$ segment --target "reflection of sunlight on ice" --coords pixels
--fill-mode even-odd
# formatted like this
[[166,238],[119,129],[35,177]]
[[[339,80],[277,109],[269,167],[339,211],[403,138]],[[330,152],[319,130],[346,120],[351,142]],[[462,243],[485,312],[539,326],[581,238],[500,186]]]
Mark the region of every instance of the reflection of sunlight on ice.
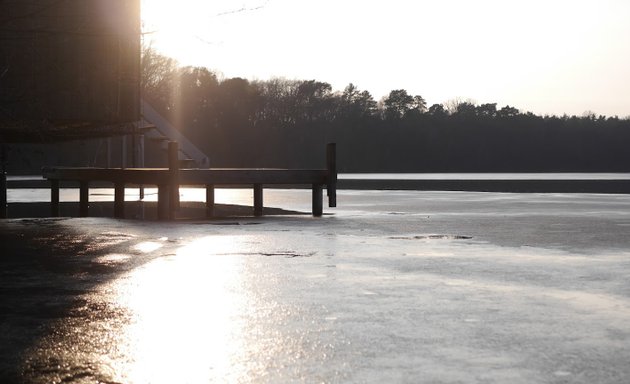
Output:
[[[216,188],[215,191],[215,203],[230,204],[251,205],[253,201],[253,193],[251,189]],[[180,201],[198,201],[203,202],[206,198],[206,192],[205,188],[200,188],[180,187]],[[145,196],[144,201],[157,201],[157,188],[145,188]],[[140,199],[138,193],[132,190],[126,193],[126,200],[132,201]],[[113,201],[113,189],[111,192],[110,200]]]
[[149,253],[154,251],[162,247],[163,245],[159,243],[155,242],[148,241],[146,242],[142,242],[134,246],[133,249],[137,250],[143,253]]
[[125,382],[207,382],[214,379],[220,380],[239,374],[236,360],[238,352],[243,350],[241,333],[243,325],[238,321],[240,312],[246,310],[245,299],[240,289],[241,260],[236,256],[224,256],[234,248],[234,236],[213,236],[199,239],[177,250],[176,254],[157,259],[131,274],[120,294],[120,299],[133,315],[133,320],[125,336],[128,347],[129,366],[124,368]]
[[117,264],[121,264],[126,262],[130,260],[132,256],[125,254],[108,254],[95,258],[93,262],[97,264],[111,264],[109,265]]

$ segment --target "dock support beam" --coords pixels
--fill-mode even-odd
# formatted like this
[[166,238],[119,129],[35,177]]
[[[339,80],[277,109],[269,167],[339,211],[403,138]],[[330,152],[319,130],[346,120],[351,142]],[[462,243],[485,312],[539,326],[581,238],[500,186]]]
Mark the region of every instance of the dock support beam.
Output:
[[0,149],[0,186],[0,219],[8,218],[8,210],[7,187],[7,175],[6,170],[7,160],[6,149],[3,144]]
[[168,206],[169,204],[168,200],[169,190],[169,185],[158,185],[158,191],[157,212],[157,216],[158,220],[167,220],[169,216],[169,210]]
[[80,184],[80,209],[79,216],[82,217],[88,217],[89,213],[89,182],[87,181],[81,181]]
[[262,216],[263,214],[263,185],[261,184],[254,184],[254,216]]
[[10,216],[8,214],[7,203],[7,174],[3,169],[0,173],[0,219],[5,219]]
[[116,183],[114,189],[115,189],[114,194],[114,217],[116,218],[123,219],[124,217],[125,190],[125,183]]
[[51,186],[51,217],[60,217],[60,196],[59,198],[60,193],[59,180],[52,179],[54,180],[50,180]]
[[3,169],[0,172],[0,218],[4,219],[8,217],[7,200],[7,184],[6,173]]
[[214,185],[210,184],[211,185],[206,185],[206,217],[209,218],[214,217],[215,197],[215,189]]
[[315,217],[321,217],[323,214],[323,188],[321,184],[312,184],[312,215]]
[[170,220],[174,220],[176,209],[179,208],[179,176],[178,143],[174,141],[168,142],[169,181],[170,186],[169,191],[169,199],[168,216]]
[[336,191],[337,181],[337,175],[336,152],[336,143],[328,143],[327,146],[327,169],[328,173],[327,188],[327,192],[329,204],[329,207],[336,207],[337,205]]

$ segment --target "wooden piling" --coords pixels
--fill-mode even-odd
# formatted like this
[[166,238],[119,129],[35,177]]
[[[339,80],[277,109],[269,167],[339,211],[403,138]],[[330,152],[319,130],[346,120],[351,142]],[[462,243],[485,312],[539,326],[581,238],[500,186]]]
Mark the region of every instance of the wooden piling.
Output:
[[123,219],[124,217],[125,190],[125,183],[116,182],[114,188],[114,217],[116,218]]
[[80,209],[79,216],[82,217],[88,217],[89,213],[89,182],[87,181],[80,181]]
[[169,181],[169,198],[168,215],[171,220],[175,219],[175,213],[177,208],[179,208],[179,176],[178,143],[174,141],[168,142]]
[[323,189],[321,184],[312,184],[312,215],[316,217],[321,217],[323,214]]
[[7,206],[8,208],[7,193],[7,179],[6,172],[0,170],[0,218],[4,219],[8,217],[8,211]]
[[60,196],[59,198],[60,191],[59,184],[59,180],[52,179],[50,180],[51,188],[51,217],[59,217],[60,213]]
[[206,186],[206,217],[210,218],[214,217],[215,197],[215,189],[214,185],[210,184]]
[[336,191],[337,187],[337,175],[336,152],[336,143],[328,143],[327,146],[327,169],[328,173],[327,180],[327,192],[329,204],[329,207],[336,207],[337,205]]
[[3,144],[0,148],[0,218],[8,218],[8,208],[7,187],[7,175],[6,171],[7,167],[7,152],[6,148]]
[[167,220],[169,217],[169,186],[163,184],[158,186],[158,191],[157,212],[157,216],[158,220]]
[[263,185],[261,184],[254,184],[254,216],[262,216],[263,214]]

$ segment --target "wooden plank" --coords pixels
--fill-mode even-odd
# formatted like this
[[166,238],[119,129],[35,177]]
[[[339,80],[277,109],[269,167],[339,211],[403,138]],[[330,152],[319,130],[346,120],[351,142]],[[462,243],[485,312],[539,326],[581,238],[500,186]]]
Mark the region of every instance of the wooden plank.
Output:
[[[240,169],[179,169],[179,183],[191,185],[224,184],[254,184],[258,183],[269,184],[301,184],[326,183],[329,171],[320,169],[300,170],[278,169],[252,169],[242,168]],[[42,172],[43,176],[48,179],[82,181],[105,181],[114,183],[158,185],[169,181],[171,170],[164,168],[129,168],[125,169],[89,168],[45,168]]]
[[182,169],[180,172],[180,184],[200,185],[213,184],[217,185],[226,184],[300,184],[309,185],[315,183],[326,183],[327,174],[327,170],[297,170],[275,169]]
[[157,185],[168,181],[169,174],[169,170],[164,168],[135,168],[131,169],[107,168],[72,168],[56,167],[54,168],[43,168],[42,173],[43,177],[48,179],[80,181],[104,181],[114,183]]

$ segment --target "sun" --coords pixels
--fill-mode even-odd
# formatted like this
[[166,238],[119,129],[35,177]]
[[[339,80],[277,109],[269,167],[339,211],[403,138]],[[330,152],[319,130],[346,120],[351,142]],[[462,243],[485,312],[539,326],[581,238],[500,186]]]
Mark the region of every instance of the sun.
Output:
[[198,34],[199,26],[203,24],[203,15],[211,11],[209,2],[194,0],[164,1],[152,0],[141,0],[141,9],[144,43],[180,61],[190,61],[196,54],[195,39]]
[[254,10],[261,8],[261,4],[266,4],[265,0],[254,0],[235,2],[228,0],[179,0],[175,1],[157,0],[141,0],[141,8],[144,42],[161,52],[176,59],[184,65],[197,65],[202,66],[218,57],[225,57],[225,54],[219,55],[228,47],[233,46],[246,35],[250,34],[250,30],[241,24],[248,22],[248,15]]

